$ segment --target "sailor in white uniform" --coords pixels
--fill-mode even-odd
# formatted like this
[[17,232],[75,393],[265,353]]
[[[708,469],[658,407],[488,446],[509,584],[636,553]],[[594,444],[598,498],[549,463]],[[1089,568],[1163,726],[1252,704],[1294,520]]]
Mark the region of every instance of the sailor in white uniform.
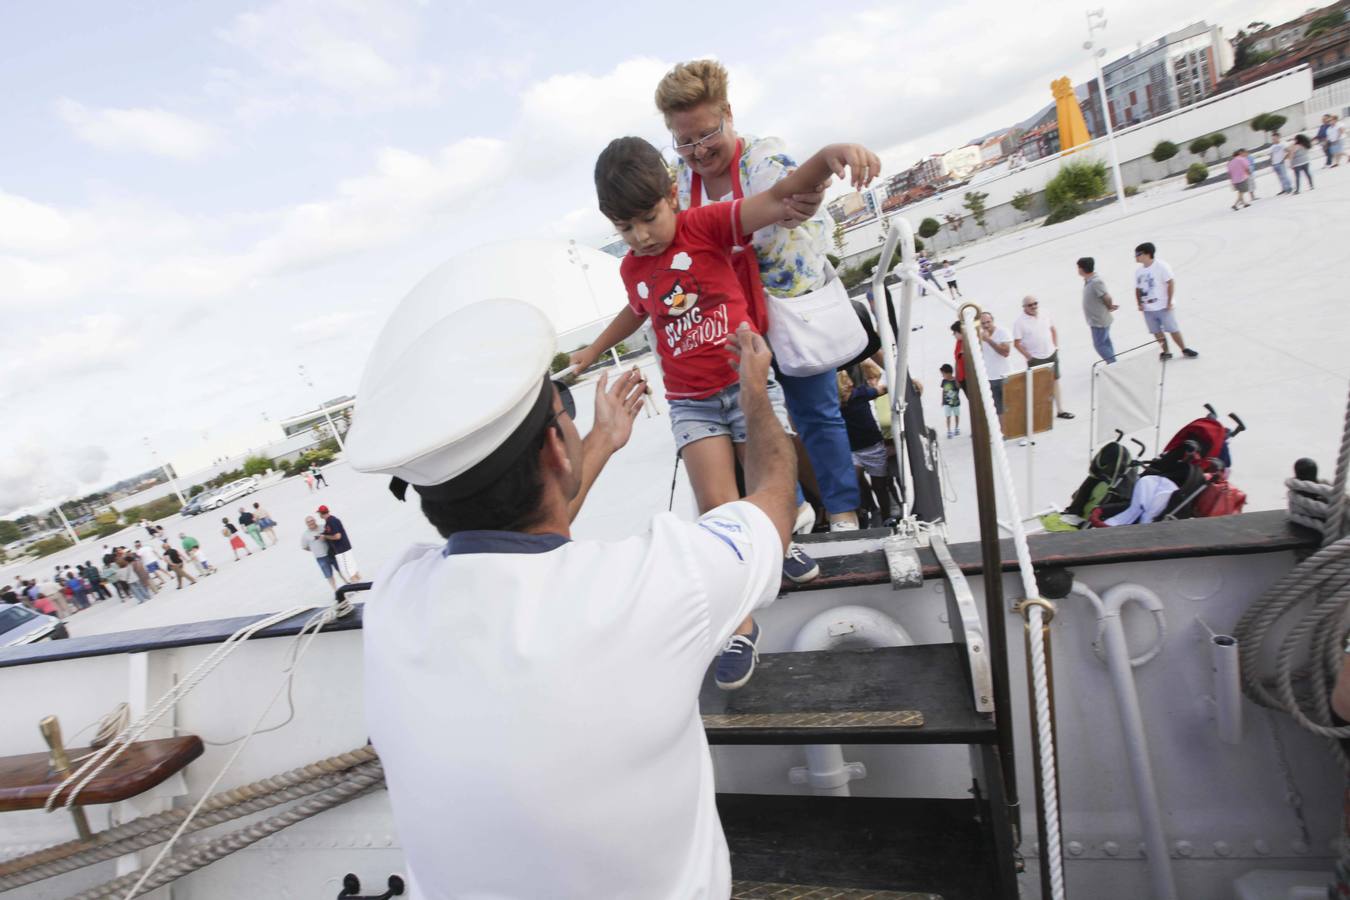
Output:
[[556,339],[547,317],[527,303],[496,299],[462,305],[437,321],[384,329],[362,379],[347,454],[355,469],[392,475],[396,495],[410,487],[445,543],[412,547],[378,575],[364,610],[365,709],[369,734],[382,759],[413,898],[726,898],[731,886],[729,855],[715,805],[713,770],[696,700],[707,669],[740,622],[779,593],[782,555],[795,518],[793,449],[774,413],[766,391],[770,354],[762,339],[744,330],[737,336],[741,393],[749,434],[744,462],[748,496],[690,522],[658,513],[645,532],[620,541],[571,541],[569,522],[607,457],[625,443],[644,393],[635,372],[596,387],[596,423],[583,441],[568,391],[547,377]]

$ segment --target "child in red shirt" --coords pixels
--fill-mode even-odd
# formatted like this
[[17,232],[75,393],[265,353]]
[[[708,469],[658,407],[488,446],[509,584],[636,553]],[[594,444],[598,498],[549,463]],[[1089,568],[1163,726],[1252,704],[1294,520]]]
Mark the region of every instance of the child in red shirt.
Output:
[[[738,498],[733,453],[741,453],[745,439],[745,421],[739,405],[739,384],[724,347],[743,321],[762,335],[765,303],[757,288],[749,295],[732,266],[732,251],[754,253],[748,237],[758,229],[778,223],[792,212],[786,202],[793,194],[813,192],[822,183],[850,168],[855,188],[866,184],[881,171],[878,158],[859,144],[828,145],[767,191],[740,199],[680,211],[674,182],[660,152],[644,139],[628,137],[612,141],[596,162],[595,177],[599,206],[631,249],[620,266],[630,302],[590,345],[572,354],[571,363],[581,371],[650,318],[655,331],[677,450],[684,459],[700,514]],[[820,570],[797,548],[790,548],[784,574],[796,581],[809,581]],[[780,387],[770,379],[769,394],[780,419],[790,432]],[[759,630],[749,619],[735,638],[756,639]],[[725,683],[719,667],[718,685],[730,689],[745,683],[751,672]]]

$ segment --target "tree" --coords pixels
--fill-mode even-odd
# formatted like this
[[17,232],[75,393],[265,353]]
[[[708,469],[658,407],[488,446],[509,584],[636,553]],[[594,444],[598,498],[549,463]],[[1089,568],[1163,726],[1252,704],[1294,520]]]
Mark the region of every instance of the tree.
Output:
[[1174,157],[1178,154],[1179,149],[1175,143],[1165,140],[1157,142],[1150,155],[1153,160],[1159,162],[1166,162]]
[[941,224],[935,219],[931,217],[927,217],[922,220],[918,229],[919,236],[925,239],[933,238],[941,229]]
[[1250,125],[1251,129],[1259,133],[1269,133],[1278,132],[1281,127],[1287,122],[1287,117],[1273,113],[1262,113],[1252,119]]
[[560,371],[566,368],[570,365],[570,356],[568,353],[559,351],[553,356],[550,367],[551,374],[555,374]]
[[1188,185],[1194,186],[1202,183],[1208,178],[1209,172],[1207,164],[1200,162],[1194,162],[1188,168],[1186,172],[1186,180]]
[[1318,16],[1312,20],[1304,34],[1305,41],[1315,38],[1337,27],[1346,21],[1346,14],[1340,10]]
[[1203,136],[1195,139],[1189,144],[1188,149],[1191,154],[1202,157],[1213,145],[1211,141],[1211,136]]
[[1221,147],[1227,140],[1226,135],[1222,133],[1216,133],[1211,135],[1210,135],[1208,139],[1212,147],[1221,153]]
[[965,218],[963,214],[951,212],[942,214],[945,223],[957,239],[960,240],[960,230]]
[[840,258],[845,254],[845,228],[842,222],[835,224],[833,232],[833,242],[836,253]]
[[1095,199],[1106,193],[1109,182],[1106,164],[1098,160],[1084,160],[1064,163],[1056,175],[1046,182],[1045,195],[1049,213],[1043,225],[1050,225],[1070,219],[1082,213],[1084,202]]
[[15,522],[7,520],[0,520],[0,544],[9,544],[22,539],[22,531]]
[[1029,189],[1022,189],[1016,193],[1010,202],[1014,209],[1021,213],[1026,214],[1031,207],[1034,200],[1034,192]]
[[265,456],[254,455],[246,458],[243,464],[243,471],[246,476],[260,476],[266,473],[272,466],[271,460]]
[[981,230],[986,230],[986,222],[985,217],[986,211],[985,202],[988,196],[985,192],[974,191],[965,193],[964,197],[963,206],[970,211],[972,217]]

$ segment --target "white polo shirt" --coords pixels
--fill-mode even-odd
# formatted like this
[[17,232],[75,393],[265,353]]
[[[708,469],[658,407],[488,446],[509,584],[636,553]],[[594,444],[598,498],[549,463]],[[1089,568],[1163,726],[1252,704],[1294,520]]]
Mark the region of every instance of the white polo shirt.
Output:
[[731,892],[729,854],[715,806],[713,771],[697,700],[707,667],[750,610],[771,603],[779,590],[783,547],[767,515],[741,500],[715,509],[693,523],[658,514],[647,534],[615,542],[567,541],[560,536],[474,531],[455,535],[447,545],[414,546],[379,576],[364,611],[365,706],[369,734],[384,763],[389,794],[414,898],[722,898]]

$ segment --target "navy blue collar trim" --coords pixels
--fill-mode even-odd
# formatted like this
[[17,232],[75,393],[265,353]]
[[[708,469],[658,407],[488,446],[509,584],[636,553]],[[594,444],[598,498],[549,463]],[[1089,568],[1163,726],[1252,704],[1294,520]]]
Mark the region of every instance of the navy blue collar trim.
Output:
[[442,551],[443,556],[492,553],[507,554],[533,554],[549,552],[569,542],[569,538],[556,533],[536,534],[508,531],[486,530],[456,532],[450,537]]

